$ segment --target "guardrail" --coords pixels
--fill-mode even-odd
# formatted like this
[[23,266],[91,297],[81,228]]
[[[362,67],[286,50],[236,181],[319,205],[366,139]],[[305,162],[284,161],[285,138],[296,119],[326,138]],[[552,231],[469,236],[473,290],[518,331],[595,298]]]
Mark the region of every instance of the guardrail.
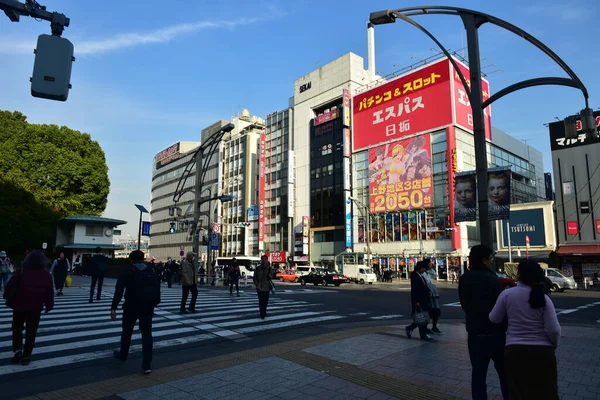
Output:
[[[197,283],[201,285],[211,286],[218,287],[222,287],[229,286],[229,283],[227,279],[225,279],[222,273],[219,273],[214,276],[210,276],[210,274],[197,274]],[[239,279],[239,286],[244,287],[252,286],[254,282],[245,275]]]

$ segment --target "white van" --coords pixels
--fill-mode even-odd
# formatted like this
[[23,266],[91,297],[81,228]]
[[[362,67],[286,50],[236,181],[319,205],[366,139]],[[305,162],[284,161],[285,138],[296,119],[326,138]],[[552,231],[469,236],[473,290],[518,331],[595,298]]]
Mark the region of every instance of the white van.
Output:
[[315,266],[311,265],[307,266],[296,266],[296,273],[300,276],[308,275],[309,273],[318,271],[317,270],[317,268]]
[[372,269],[363,265],[350,264],[346,264],[343,268],[343,273],[347,276],[349,280],[358,283],[363,284],[367,283],[372,284],[376,282],[377,278]]
[[566,289],[577,289],[577,284],[573,277],[568,277],[564,276],[560,270],[553,268],[544,268],[545,276],[552,282],[552,286],[549,290],[553,292],[558,291],[562,292]]

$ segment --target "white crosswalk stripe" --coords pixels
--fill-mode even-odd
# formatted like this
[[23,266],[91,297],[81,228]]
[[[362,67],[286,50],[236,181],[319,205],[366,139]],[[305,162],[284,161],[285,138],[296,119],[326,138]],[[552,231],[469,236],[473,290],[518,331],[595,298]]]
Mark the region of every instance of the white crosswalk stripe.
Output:
[[[271,296],[266,321],[258,317],[258,301],[254,291],[248,291],[240,297],[232,297],[226,292],[208,289],[199,291],[196,308],[197,313],[180,315],[181,288],[177,287],[172,289],[162,288],[162,302],[155,311],[153,322],[154,348],[158,349],[202,342],[222,338],[234,339],[253,334],[309,324],[315,324],[345,318],[331,310],[322,310],[323,304],[295,300],[289,297],[279,298],[277,293]],[[101,301],[90,304],[87,289],[75,288],[65,291],[65,296],[55,297],[55,307],[50,313],[42,315],[31,363],[28,367],[9,364],[12,353],[12,310],[0,304],[0,375],[4,375],[112,357],[112,351],[118,348],[121,331],[121,309],[115,322],[110,319],[111,289],[105,290]],[[141,334],[136,329],[132,338],[131,353],[141,352]]]

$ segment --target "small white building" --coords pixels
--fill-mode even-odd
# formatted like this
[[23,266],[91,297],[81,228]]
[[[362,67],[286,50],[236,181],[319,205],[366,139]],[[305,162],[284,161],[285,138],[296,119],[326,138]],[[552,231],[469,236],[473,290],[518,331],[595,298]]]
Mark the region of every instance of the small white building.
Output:
[[79,255],[81,264],[88,257],[94,254],[97,247],[102,248],[102,253],[110,257],[114,257],[114,252],[120,248],[120,245],[113,244],[113,229],[128,222],[123,220],[94,216],[71,216],[58,221],[56,233],[56,248],[57,252],[64,252],[67,259],[73,264]]

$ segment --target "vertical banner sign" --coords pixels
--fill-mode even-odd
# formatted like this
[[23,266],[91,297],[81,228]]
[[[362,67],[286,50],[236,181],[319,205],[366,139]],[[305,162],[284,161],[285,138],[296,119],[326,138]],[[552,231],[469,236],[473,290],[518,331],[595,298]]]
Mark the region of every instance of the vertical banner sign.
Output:
[[510,207],[511,173],[510,169],[502,168],[488,169],[488,201],[489,219],[490,221],[499,220],[508,220],[510,213]]
[[416,209],[429,208],[433,206],[433,190],[430,135],[426,134],[408,139],[394,142],[369,149],[368,153],[369,165],[369,177],[370,209],[372,213],[380,213]]
[[351,155],[351,146],[350,139],[351,135],[350,130],[349,128],[344,128],[343,131],[343,147],[344,157],[348,157],[348,159]]
[[[458,74],[452,67],[453,77],[452,81],[453,89],[453,97],[455,113],[455,123],[469,132],[473,133],[473,120],[471,104],[470,104],[467,93],[461,80]],[[491,140],[491,106],[488,106],[484,111],[485,133],[486,139]],[[455,60],[470,87],[470,73],[469,68],[456,59]],[[490,97],[489,82],[483,78],[482,83],[482,96],[484,102]]]
[[476,171],[468,171],[468,172],[455,173],[453,189],[454,194],[453,199],[454,221],[455,223],[471,221],[475,221],[477,218],[477,192]]
[[355,152],[382,143],[403,138],[407,136],[428,132],[451,125],[453,121],[451,95],[451,88],[450,65],[447,58],[425,66],[380,86],[353,97],[353,137],[352,144]]
[[351,180],[350,159],[344,156],[343,161],[344,185],[344,194],[346,198],[345,211],[345,228],[346,246],[347,248],[352,247],[352,233],[351,202],[350,198],[351,194],[350,185]]
[[343,122],[344,126],[349,127],[350,127],[350,99],[351,99],[349,90],[344,88],[343,93]]
[[294,217],[295,199],[294,186],[295,176],[294,178],[295,164],[294,151],[289,149],[288,154],[288,206],[287,213],[289,217]]
[[259,166],[259,232],[259,249],[263,249],[264,235],[264,211],[265,203],[264,205],[265,197],[265,154],[266,142],[265,134],[263,131],[260,135],[260,143]]
[[[448,170],[448,180],[449,184],[447,186],[448,190],[447,197],[451,202],[455,197],[455,185],[453,184],[455,176],[458,171],[458,164],[456,144],[456,136],[455,127],[451,126],[446,129],[447,152]],[[461,238],[460,225],[456,225],[455,214],[455,207],[449,207],[450,215],[450,227],[454,229],[451,232],[451,241],[453,249],[458,249],[461,247],[460,238]]]

